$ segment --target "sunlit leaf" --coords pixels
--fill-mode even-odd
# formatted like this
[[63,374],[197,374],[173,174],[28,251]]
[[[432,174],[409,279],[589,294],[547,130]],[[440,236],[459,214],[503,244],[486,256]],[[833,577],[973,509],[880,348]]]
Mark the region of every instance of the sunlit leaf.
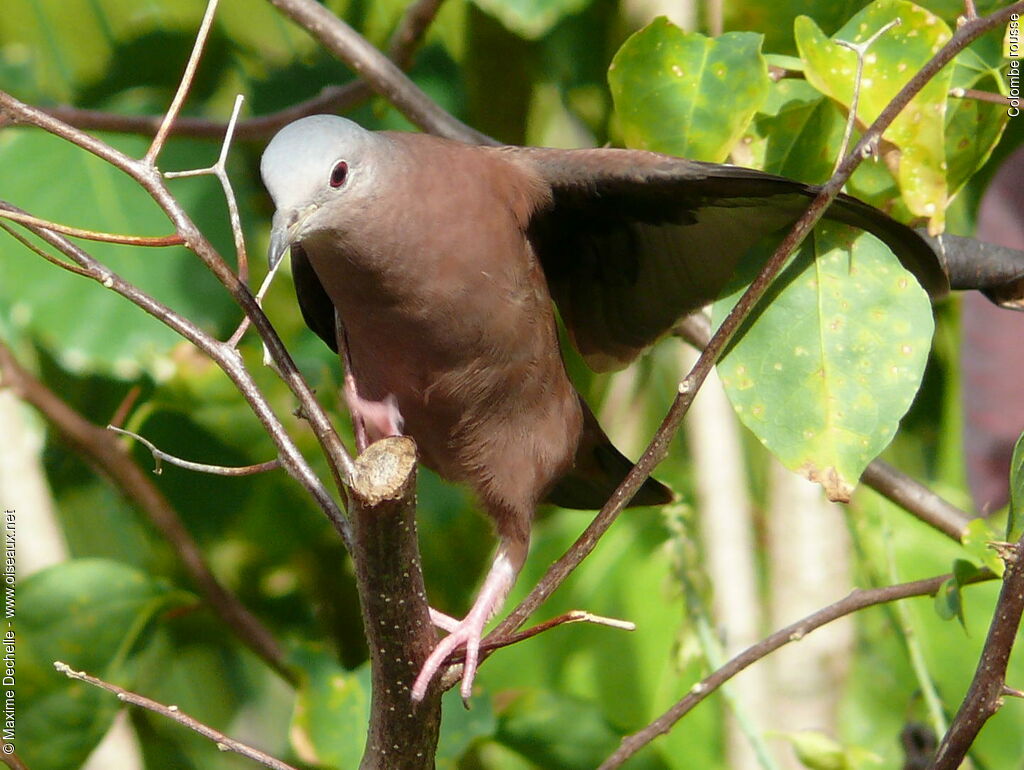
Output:
[[761,36],[751,33],[729,33],[713,39],[694,33],[686,33],[664,18],[659,18],[629,38],[618,51],[609,68],[608,76],[620,128],[627,146],[658,151],[700,160],[723,161],[739,139],[768,93],[767,67],[760,50]]
[[[831,500],[847,500],[867,464],[890,442],[920,383],[928,353],[933,326],[930,303],[923,289],[883,244],[869,234],[829,223],[819,227],[779,277],[718,367],[729,397],[741,420],[786,467],[822,484]],[[714,305],[714,320],[718,324],[739,297],[740,288]],[[749,265],[762,261],[751,256]]]
[[[901,24],[885,33],[872,44],[865,57],[856,117],[863,125],[870,124],[906,83],[941,47],[952,34],[942,20],[928,11],[905,0],[877,0],[854,17],[829,39],[809,16],[798,17],[795,24],[795,34],[808,82],[846,107],[852,104],[856,78],[857,58],[855,52],[834,42],[862,43],[889,22],[899,18]],[[883,135],[900,149],[899,182],[902,196],[911,212],[929,219],[932,231],[941,231],[948,197],[944,132],[946,100],[952,74],[950,68],[944,68],[908,104]]]

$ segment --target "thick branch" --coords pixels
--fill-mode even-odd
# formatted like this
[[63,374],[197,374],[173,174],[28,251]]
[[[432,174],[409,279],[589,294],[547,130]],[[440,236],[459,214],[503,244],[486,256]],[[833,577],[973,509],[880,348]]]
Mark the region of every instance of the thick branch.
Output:
[[220,584],[205,562],[201,550],[170,503],[124,449],[112,433],[89,422],[20,365],[5,345],[0,341],[0,372],[2,383],[41,414],[73,450],[112,482],[131,503],[141,509],[172,546],[186,571],[204,598],[215,612],[231,629],[238,639],[288,681],[295,683],[294,674],[286,667],[283,651],[268,629],[229,591]]
[[996,606],[994,615],[975,675],[967,694],[939,747],[930,770],[957,770],[984,724],[1001,707],[1006,689],[1006,673],[1009,659],[1024,611],[1024,536],[1015,545],[1004,545],[1003,556],[1006,566],[1002,587]]
[[432,684],[423,702],[413,703],[410,694],[412,683],[437,641],[430,618],[420,564],[415,521],[415,491],[416,445],[409,439],[395,437],[376,442],[357,458],[351,489],[350,510],[353,527],[353,557],[365,629],[371,657],[372,694],[370,726],[361,770],[372,770],[433,768],[440,725],[440,687]]

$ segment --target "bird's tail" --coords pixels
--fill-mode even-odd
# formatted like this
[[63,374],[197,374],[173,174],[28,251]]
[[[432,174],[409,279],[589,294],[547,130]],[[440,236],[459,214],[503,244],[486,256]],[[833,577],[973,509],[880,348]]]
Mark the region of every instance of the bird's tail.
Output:
[[[565,508],[586,509],[598,509],[602,507],[635,464],[618,451],[608,438],[585,402],[580,399],[584,419],[580,442],[576,454],[574,466],[570,472],[556,483],[546,497],[546,501]],[[629,507],[660,505],[672,502],[676,497],[668,487],[653,478],[647,478],[630,502]]]

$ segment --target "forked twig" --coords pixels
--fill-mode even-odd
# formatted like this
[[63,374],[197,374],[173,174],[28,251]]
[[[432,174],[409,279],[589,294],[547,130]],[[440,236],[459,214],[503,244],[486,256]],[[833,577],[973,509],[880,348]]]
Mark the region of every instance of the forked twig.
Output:
[[[859,104],[860,93],[863,81],[863,72],[867,50],[884,34],[902,23],[901,19],[897,17],[885,24],[863,42],[857,43],[836,39],[836,44],[854,52],[857,60],[853,91],[843,138],[840,147],[833,170],[833,175],[838,170],[839,166],[846,154],[856,121]],[[874,149],[869,144],[866,149]]]
[[162,120],[159,128],[143,160],[146,165],[154,168],[156,159],[163,147],[171,128],[181,109],[190,89],[212,25],[219,0],[209,0],[195,40],[192,51],[175,94],[169,107]]
[[161,462],[165,462],[187,470],[214,475],[234,477],[252,475],[262,473],[280,468],[282,463],[277,459],[261,463],[242,466],[223,466],[200,463],[179,458],[161,450],[150,441],[144,437],[131,431],[123,429],[109,423],[106,429],[127,436],[139,442],[149,450],[155,461],[154,473],[159,476],[162,472]]
[[243,94],[238,94],[225,133],[218,159],[213,165],[207,168],[182,171],[171,171],[163,173],[166,178],[178,178],[205,175],[214,175],[220,183],[228,206],[230,225],[232,230],[237,259],[238,277],[242,282],[247,284],[249,271],[247,254],[236,197],[226,170],[226,163],[236,124],[244,98]]

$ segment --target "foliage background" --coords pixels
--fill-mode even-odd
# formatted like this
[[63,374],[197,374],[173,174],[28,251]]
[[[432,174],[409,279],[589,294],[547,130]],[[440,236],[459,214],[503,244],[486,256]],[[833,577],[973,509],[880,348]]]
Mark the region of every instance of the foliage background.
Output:
[[[194,594],[170,549],[136,510],[80,459],[48,436],[41,455],[60,538],[43,560],[60,563],[32,579],[20,562],[19,750],[34,770],[80,765],[118,708],[113,698],[69,685],[49,667],[55,657],[94,670],[291,761],[350,767],[362,746],[365,652],[349,562],[329,525],[281,471],[242,480],[203,476],[168,467],[157,480],[203,548],[217,575],[284,641],[310,678],[296,693],[235,642]],[[636,634],[578,626],[557,630],[495,656],[482,670],[472,712],[449,702],[438,766],[470,768],[589,768],[684,693],[709,668],[697,632],[714,588],[702,578],[697,518],[688,507],[630,512],[546,607],[544,617],[577,607],[637,622]],[[142,390],[128,426],[172,454],[214,464],[252,464],[272,457],[272,446],[222,373],[136,308],[54,268],[7,238],[0,239],[0,334],[46,383],[94,423],[105,424],[132,386]],[[411,74],[443,106],[468,123],[506,142],[578,147],[620,141],[624,128],[613,115],[607,68],[623,41],[651,18],[635,4],[610,0],[447,0]],[[0,20],[0,87],[33,104],[63,104],[133,114],[160,113],[171,99],[205,5],[197,0],[6,0]],[[925,715],[909,650],[917,653],[948,710],[955,709],[972,673],[998,587],[989,584],[969,591],[965,628],[939,618],[928,599],[860,613],[838,690],[839,717],[833,738],[879,755],[883,768],[900,764],[899,731]],[[224,0],[185,114],[224,119],[237,92],[245,93],[248,115],[266,114],[352,76],[267,3]],[[0,130],[0,197],[44,217],[99,230],[161,235],[169,228],[153,204],[117,172],[40,131]],[[957,302],[938,308],[939,330],[924,388],[887,457],[969,509],[962,469]],[[419,529],[429,593],[438,610],[463,613],[494,542],[467,495],[422,472]],[[848,527],[856,547],[851,582],[859,585],[940,574],[965,551],[864,490],[849,509]],[[623,449],[635,456],[673,393],[681,370],[677,343],[669,341],[624,378],[595,378],[573,359],[572,373]],[[96,244],[93,253],[168,304],[226,337],[239,318],[226,295],[184,249],[149,251]],[[726,3],[726,28],[762,33],[766,52],[795,56],[794,18],[807,13],[830,35],[865,3],[748,0]],[[726,767],[726,701],[718,694],[629,765],[638,768]],[[243,762],[147,712],[130,714],[147,768],[241,768]],[[288,283],[280,280],[267,301],[267,312],[323,402],[333,406],[340,377],[336,360],[302,324]],[[229,163],[252,255],[266,247],[271,207],[257,176],[263,141],[236,143]],[[516,596],[523,594],[587,523],[586,514],[544,510]],[[983,732],[976,751],[980,767],[1024,767],[1024,709],[1010,702]],[[233,251],[223,198],[213,179],[179,180],[173,189],[223,254]],[[765,549],[768,458],[749,435],[743,446],[756,514],[760,594],[767,603],[773,556]],[[967,185],[947,216],[952,230],[967,234],[990,170],[1024,138],[1024,123],[1014,120],[989,163]],[[325,3],[382,48],[403,7],[402,1]],[[164,171],[206,166],[216,157],[217,143],[176,137],[161,158]],[[687,444],[681,440],[658,475],[693,501]],[[279,414],[290,410],[289,394],[258,362],[259,347],[251,337],[242,347]],[[368,127],[408,127],[397,111],[375,99],[351,114]],[[44,511],[17,507],[22,541],[45,531]],[[962,6],[955,0],[921,3],[951,24]],[[144,138],[111,135],[103,138],[129,153],[144,153]],[[293,431],[307,457],[318,456],[312,436],[297,421]],[[35,415],[18,411],[18,430],[46,435]],[[756,148],[757,126],[778,117],[761,111],[747,133]],[[783,736],[766,739],[774,754],[789,755]],[[805,164],[785,172],[816,182]],[[1010,679],[1024,680],[1019,655]]]

